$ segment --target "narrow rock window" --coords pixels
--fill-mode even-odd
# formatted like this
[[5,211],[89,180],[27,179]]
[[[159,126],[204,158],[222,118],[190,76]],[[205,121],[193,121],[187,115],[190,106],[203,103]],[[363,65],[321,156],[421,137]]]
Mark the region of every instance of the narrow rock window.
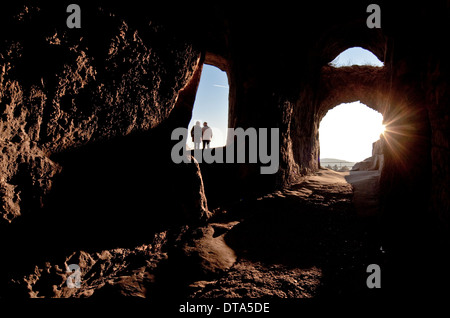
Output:
[[202,128],[205,121],[212,131],[212,138],[210,144],[210,148],[219,147],[223,147],[226,143],[228,123],[228,105],[229,87],[227,74],[215,66],[204,64],[199,85],[193,109],[192,117],[188,126],[189,136],[188,134],[187,149],[194,149],[194,143],[190,134],[191,130],[195,124],[199,121]]
[[345,104],[341,104],[328,111],[320,123],[319,131],[320,153],[320,160],[321,166],[336,169],[340,169],[346,167],[351,169],[354,164],[372,156],[372,144],[379,139],[381,134],[384,132],[383,115],[359,102]]
[[373,53],[368,50],[364,49],[360,47],[353,47],[344,51],[337,56],[334,60],[329,63],[330,66],[337,67],[354,66],[352,65],[366,66],[383,67],[384,63],[377,58]]

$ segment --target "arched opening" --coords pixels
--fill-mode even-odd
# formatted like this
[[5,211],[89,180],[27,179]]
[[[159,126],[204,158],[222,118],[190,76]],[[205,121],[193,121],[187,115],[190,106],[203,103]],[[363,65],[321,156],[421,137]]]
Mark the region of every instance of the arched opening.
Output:
[[[227,138],[228,118],[228,105],[229,87],[227,73],[214,66],[204,63],[199,85],[196,96],[193,108],[191,120],[188,126],[189,134],[198,121],[201,127],[206,123],[212,129],[212,137],[210,143],[210,147],[212,148],[225,146]],[[195,145],[190,135],[187,141],[187,150],[194,149]],[[202,143],[199,148],[203,148]]]
[[384,63],[377,58],[371,51],[364,49],[360,47],[352,47],[340,53],[334,60],[329,63],[330,66],[337,67],[343,67],[356,65],[360,66],[364,66],[383,67]]
[[373,143],[379,140],[380,135],[384,132],[383,116],[376,111],[357,101],[357,102],[341,104],[328,111],[320,123],[319,132],[320,154],[320,163],[322,167],[332,168],[334,170],[342,170],[351,169],[356,163],[364,160],[372,156],[373,148]]

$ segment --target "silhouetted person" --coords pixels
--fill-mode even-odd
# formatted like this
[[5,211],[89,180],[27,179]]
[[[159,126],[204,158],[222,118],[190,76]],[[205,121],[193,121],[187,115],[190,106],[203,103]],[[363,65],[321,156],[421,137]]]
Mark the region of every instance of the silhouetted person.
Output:
[[200,121],[197,121],[195,126],[192,127],[191,132],[192,141],[194,142],[194,149],[200,149],[200,145],[202,137],[202,133],[203,133]]
[[203,149],[210,148],[210,142],[213,136],[212,130],[207,124],[207,122],[204,122],[202,130],[203,148]]

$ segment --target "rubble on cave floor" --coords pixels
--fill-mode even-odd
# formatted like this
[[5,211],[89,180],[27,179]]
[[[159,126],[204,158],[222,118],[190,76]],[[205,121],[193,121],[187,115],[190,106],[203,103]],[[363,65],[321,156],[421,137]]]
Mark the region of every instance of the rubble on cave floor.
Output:
[[236,252],[237,260],[228,272],[213,280],[193,282],[190,287],[190,296],[195,298],[250,297],[308,298],[320,296],[357,294],[366,291],[366,271],[367,264],[381,261],[377,248],[378,240],[374,227],[374,220],[358,217],[353,204],[352,186],[346,182],[344,173],[337,173],[330,170],[322,170],[315,175],[307,177],[301,182],[290,187],[247,202],[242,202],[222,211],[212,219],[218,223],[234,221],[233,227],[222,234],[226,243]]
[[[134,249],[121,249],[107,250],[96,253],[77,252],[56,264],[47,263],[36,267],[34,272],[23,278],[14,281],[15,289],[27,293],[29,297],[98,298],[114,296],[118,297],[159,298],[169,297],[214,298],[266,297],[287,298],[307,298],[331,295],[355,295],[365,289],[367,264],[381,262],[372,220],[359,218],[354,209],[352,186],[345,181],[345,175],[322,169],[318,174],[305,178],[299,183],[282,190],[257,198],[245,200],[219,208],[208,223],[182,227],[156,234],[151,244],[145,244]],[[80,265],[82,286],[78,289],[67,288],[67,265],[74,262]]]

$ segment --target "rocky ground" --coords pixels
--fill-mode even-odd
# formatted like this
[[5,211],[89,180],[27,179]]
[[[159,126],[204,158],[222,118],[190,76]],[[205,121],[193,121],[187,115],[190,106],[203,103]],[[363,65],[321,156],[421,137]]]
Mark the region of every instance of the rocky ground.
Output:
[[[41,264],[25,277],[16,277],[11,282],[11,288],[17,293],[31,297],[58,298],[106,298],[123,296],[153,299],[179,298],[232,298],[251,297],[308,298],[362,295],[368,291],[366,284],[366,269],[368,264],[382,262],[382,254],[376,232],[376,216],[359,216],[353,203],[352,185],[345,180],[345,174],[325,169],[282,191],[278,191],[259,198],[241,200],[216,209],[207,223],[174,228],[154,234],[150,243],[131,249],[120,248],[102,251],[77,251],[63,259]],[[68,288],[66,267],[70,264],[79,264],[81,271],[81,288]]]
[[315,175],[305,178],[302,182],[282,191],[276,192],[249,202],[240,202],[216,215],[217,222],[235,222],[230,230],[222,234],[226,242],[236,253],[237,259],[234,265],[219,279],[193,283],[191,297],[273,297],[290,298],[331,297],[339,295],[359,295],[367,290],[365,282],[367,277],[366,268],[368,264],[380,261],[379,243],[374,236],[375,219],[359,217],[353,203],[352,185],[346,182],[344,173],[340,173],[329,170],[322,170]]

